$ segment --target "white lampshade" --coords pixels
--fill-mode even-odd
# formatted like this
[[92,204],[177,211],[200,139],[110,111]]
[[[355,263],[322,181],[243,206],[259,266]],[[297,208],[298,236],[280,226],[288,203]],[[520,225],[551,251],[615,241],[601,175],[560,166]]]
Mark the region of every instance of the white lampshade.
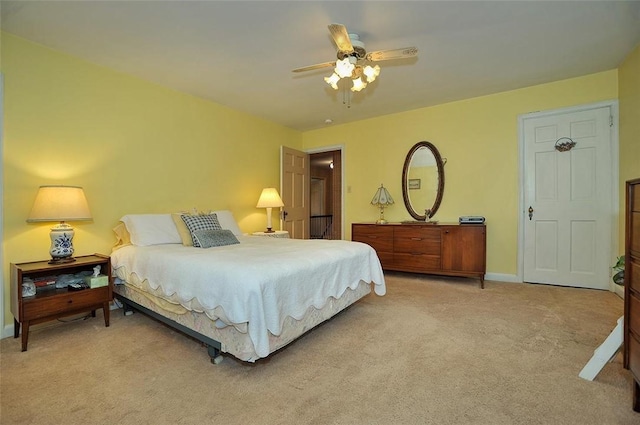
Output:
[[27,220],[28,222],[83,221],[91,220],[92,218],[84,192],[81,187],[71,186],[52,186],[40,186],[30,214]]
[[353,79],[353,85],[351,89],[351,91],[356,92],[358,92],[365,88],[368,85],[360,78],[362,77],[357,77],[359,78]]
[[277,190],[274,188],[265,188],[262,192],[256,207],[259,208],[276,207],[280,207],[284,206],[284,205],[279,195]]
[[368,65],[364,68],[363,72],[365,75],[369,83],[374,81],[380,73],[380,66],[375,64],[374,68]]
[[50,252],[52,259],[49,263],[61,263],[75,261],[72,257],[74,250],[73,245],[74,229],[64,221],[87,221],[92,219],[88,204],[82,187],[53,185],[51,186],[41,186],[36,196],[31,212],[26,222],[61,222],[51,229],[50,237],[51,241]]
[[333,73],[330,77],[326,77],[324,78],[328,85],[329,84],[334,90],[338,90],[338,88],[337,84],[340,80],[340,77],[335,73]]
[[346,57],[342,60],[337,60],[335,68],[335,72],[338,76],[342,78],[346,78],[351,76],[355,67],[355,58],[351,57]]
[[256,206],[258,208],[266,208],[267,218],[267,226],[266,233],[273,233],[272,226],[272,207],[283,207],[284,204],[275,188],[265,188],[262,192],[258,202]]
[[388,222],[384,218],[384,209],[386,206],[394,204],[394,200],[389,193],[385,187],[381,184],[380,188],[378,188],[371,202],[371,204],[380,208],[380,217],[376,223],[379,224],[385,224]]

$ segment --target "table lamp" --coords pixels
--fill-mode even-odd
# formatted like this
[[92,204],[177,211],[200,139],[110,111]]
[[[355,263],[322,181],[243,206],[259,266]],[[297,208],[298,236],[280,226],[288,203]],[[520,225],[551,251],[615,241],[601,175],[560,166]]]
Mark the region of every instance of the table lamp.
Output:
[[279,195],[277,190],[274,188],[264,188],[261,194],[258,202],[256,208],[266,208],[267,218],[267,228],[265,233],[275,233],[272,229],[272,208],[275,207],[279,208],[284,206],[284,205]]
[[86,198],[82,188],[74,186],[50,185],[40,187],[27,222],[60,222],[51,229],[50,236],[51,241],[50,252],[52,259],[49,263],[54,264],[66,263],[76,261],[72,256],[74,252],[73,244],[74,230],[66,221],[88,221],[92,219]]
[[376,222],[376,224],[385,224],[388,222],[384,218],[384,208],[389,205],[394,204],[394,201],[385,187],[381,184],[380,188],[378,188],[371,202],[371,204],[380,208],[380,218]]

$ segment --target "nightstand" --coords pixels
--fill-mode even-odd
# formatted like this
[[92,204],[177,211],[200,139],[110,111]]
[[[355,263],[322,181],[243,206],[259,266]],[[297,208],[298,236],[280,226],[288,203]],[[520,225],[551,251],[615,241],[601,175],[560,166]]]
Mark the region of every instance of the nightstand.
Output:
[[[77,261],[61,264],[50,264],[46,261],[11,264],[10,275],[10,281],[11,311],[14,316],[14,338],[18,338],[22,324],[22,351],[27,351],[29,329],[31,325],[74,314],[90,311],[95,318],[95,309],[103,308],[105,326],[109,327],[109,304],[113,297],[113,285],[111,275],[110,257],[99,254],[75,257]],[[93,267],[101,265],[100,273],[107,276],[107,286],[72,291],[67,288],[56,289],[54,284],[36,288],[36,295],[23,297],[22,292],[22,285],[24,277],[37,280],[50,276],[52,280],[63,274],[75,274],[81,272],[93,272]]]
[[261,236],[277,238],[289,238],[289,232],[285,230],[280,230],[269,233],[265,232],[255,232],[251,234],[254,236]]

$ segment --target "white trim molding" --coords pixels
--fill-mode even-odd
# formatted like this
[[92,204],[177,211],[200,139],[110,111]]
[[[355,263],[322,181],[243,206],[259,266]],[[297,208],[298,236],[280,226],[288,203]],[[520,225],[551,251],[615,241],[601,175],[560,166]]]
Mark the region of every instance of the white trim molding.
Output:
[[485,273],[485,281],[493,281],[513,283],[523,283],[522,279],[517,275],[510,274],[494,273]]

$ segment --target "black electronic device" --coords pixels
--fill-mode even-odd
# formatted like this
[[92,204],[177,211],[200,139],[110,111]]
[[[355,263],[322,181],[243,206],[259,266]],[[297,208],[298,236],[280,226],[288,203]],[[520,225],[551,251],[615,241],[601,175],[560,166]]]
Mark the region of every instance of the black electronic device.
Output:
[[70,283],[68,286],[68,290],[71,291],[77,291],[87,289],[90,287],[85,283]]
[[485,217],[481,216],[460,216],[459,219],[459,223],[462,224],[484,224],[485,220]]

